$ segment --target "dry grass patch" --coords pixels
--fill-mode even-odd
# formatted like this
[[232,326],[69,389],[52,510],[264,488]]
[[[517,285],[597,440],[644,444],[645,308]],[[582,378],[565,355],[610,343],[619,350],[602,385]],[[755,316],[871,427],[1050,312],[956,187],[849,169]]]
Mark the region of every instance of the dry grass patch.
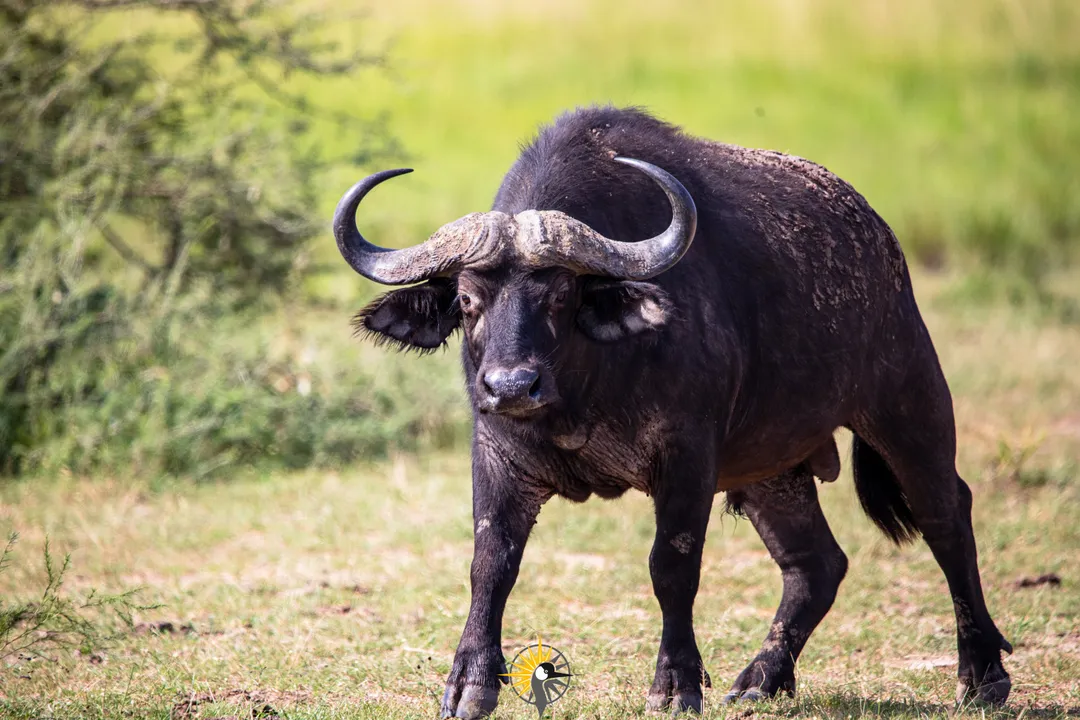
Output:
[[[95,588],[114,591],[142,585],[141,600],[163,606],[137,615],[135,631],[93,654],[58,653],[46,660],[15,660],[0,670],[0,715],[11,717],[148,717],[433,718],[468,606],[468,569],[471,553],[469,465],[466,455],[449,452],[333,473],[302,473],[211,484],[177,482],[150,490],[135,481],[58,478],[0,488],[0,531],[17,530],[24,536],[15,563],[0,576],[0,596],[26,598],[42,585],[35,553],[48,535],[56,551],[73,553],[73,569],[64,590],[76,598]],[[1070,429],[1080,400],[1078,370],[1067,358],[1080,357],[1080,338],[1074,329],[1030,320],[1017,311],[964,315],[938,303],[943,281],[920,277],[927,317],[957,397],[961,467],[975,492],[975,522],[988,605],[1017,652],[1005,662],[1015,681],[1009,705],[993,717],[1066,717],[1080,709],[1080,485],[1069,463],[1080,455],[1080,437]],[[955,641],[951,608],[942,575],[923,544],[896,549],[862,515],[847,475],[820,489],[825,511],[852,565],[836,603],[799,660],[799,700],[730,711],[714,704],[756,650],[780,598],[779,574],[749,523],[714,510],[696,613],[699,643],[716,687],[707,695],[709,717],[928,717],[948,714],[955,682]],[[540,634],[567,654],[574,668],[576,685],[555,709],[562,717],[640,717],[654,659],[660,622],[646,567],[653,525],[648,498],[630,495],[614,502],[549,502],[534,533],[505,619],[504,650],[511,653]],[[1013,468],[1003,467],[1002,443],[1023,445],[1026,432],[1044,439]],[[506,695],[498,716],[525,717],[533,711]],[[1027,482],[1032,473],[1045,473],[1046,482]],[[1032,582],[1052,573],[1060,582]]]

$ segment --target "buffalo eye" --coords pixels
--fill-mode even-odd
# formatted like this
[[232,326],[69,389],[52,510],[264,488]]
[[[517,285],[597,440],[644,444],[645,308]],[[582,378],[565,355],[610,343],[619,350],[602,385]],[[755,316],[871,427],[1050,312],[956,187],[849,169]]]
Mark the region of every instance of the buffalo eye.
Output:
[[569,295],[570,289],[568,283],[562,283],[555,291],[552,295],[550,304],[552,310],[560,309],[565,303]]
[[462,292],[458,294],[458,300],[461,310],[466,312],[472,309],[473,301],[470,295],[466,293]]

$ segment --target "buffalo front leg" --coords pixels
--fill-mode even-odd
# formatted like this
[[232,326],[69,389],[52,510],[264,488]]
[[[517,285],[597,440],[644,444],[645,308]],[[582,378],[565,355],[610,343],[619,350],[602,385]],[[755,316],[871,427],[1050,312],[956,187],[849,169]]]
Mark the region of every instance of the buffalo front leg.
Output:
[[712,686],[697,647],[693,625],[693,607],[699,584],[702,553],[715,489],[715,477],[691,463],[679,463],[669,454],[664,470],[657,479],[655,496],[656,534],[649,560],[653,589],[662,611],[662,632],[654,679],[647,698],[647,708],[654,711],[665,710],[672,706],[675,712],[691,710],[701,713],[703,703],[702,686]]
[[760,700],[784,692],[793,697],[795,693],[795,664],[808,638],[830,608],[847,569],[847,559],[835,540],[821,510],[813,477],[808,467],[800,466],[794,470],[729,494],[728,503],[748,516],[782,573],[783,583],[782,599],[767,636],[758,655],[740,674],[722,702]]
[[508,678],[499,676],[507,671],[501,648],[501,631],[504,607],[517,577],[525,543],[538,514],[541,501],[533,494],[524,491],[513,475],[487,461],[474,447],[473,478],[474,551],[471,569],[471,606],[446,685],[441,712],[443,718],[481,718],[492,712],[497,704],[500,682],[506,683]]

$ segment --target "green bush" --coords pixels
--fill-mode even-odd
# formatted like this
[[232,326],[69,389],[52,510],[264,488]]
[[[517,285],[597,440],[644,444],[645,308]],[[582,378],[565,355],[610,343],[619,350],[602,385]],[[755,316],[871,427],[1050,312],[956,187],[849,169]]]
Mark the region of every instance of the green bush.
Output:
[[[0,475],[57,470],[209,475],[239,466],[270,465],[292,468],[345,462],[412,444],[442,423],[427,404],[410,407],[362,372],[338,373],[269,348],[306,265],[309,244],[325,221],[315,213],[314,179],[324,168],[318,147],[290,136],[303,130],[309,108],[273,86],[276,78],[300,71],[315,76],[342,74],[373,60],[359,55],[344,56],[317,40],[318,25],[278,3],[208,3],[165,0],[0,0],[0,227]],[[130,25],[171,17],[167,36],[153,30],[111,42],[101,28],[119,7]],[[391,145],[378,126],[347,119],[361,151],[370,154]]]
[[[136,590],[117,594],[102,594],[92,591],[82,600],[73,600],[62,592],[65,577],[70,567],[70,555],[65,555],[58,568],[46,540],[43,552],[45,576],[45,586],[33,601],[8,600],[0,599],[0,660],[10,663],[36,657],[46,657],[55,651],[75,649],[88,655],[117,638],[116,625],[126,629],[132,626],[131,616],[134,611],[151,608],[136,601]],[[0,556],[0,576],[9,568],[18,535],[12,532]]]
[[457,400],[457,375],[446,360],[434,363],[443,382],[405,372],[378,381],[370,372],[333,361],[338,353],[346,359],[355,355],[344,320],[340,324],[340,343],[320,352],[328,358],[308,359],[301,340],[282,348],[278,339],[287,323],[288,307],[213,310],[210,286],[194,289],[148,312],[135,307],[124,294],[101,285],[88,292],[58,296],[47,315],[33,318],[32,331],[22,329],[12,308],[40,308],[40,304],[9,299],[0,304],[0,337],[6,348],[0,363],[0,382],[7,386],[0,408],[0,470],[8,474],[68,469],[78,473],[128,471],[149,476],[165,475],[218,476],[239,468],[333,466],[427,443],[444,444],[459,441],[468,423],[464,403]]

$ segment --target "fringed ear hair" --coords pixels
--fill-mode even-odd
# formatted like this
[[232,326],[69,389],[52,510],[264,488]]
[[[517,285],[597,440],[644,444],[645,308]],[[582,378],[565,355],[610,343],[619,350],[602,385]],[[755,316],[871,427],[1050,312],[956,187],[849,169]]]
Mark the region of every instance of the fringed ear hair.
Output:
[[615,342],[638,334],[660,330],[674,316],[674,305],[664,290],[652,283],[628,281],[597,281],[585,290],[577,321],[580,329],[591,338],[599,342]]
[[460,312],[456,302],[456,286],[451,280],[437,279],[416,286],[389,292],[381,296],[364,308],[354,317],[352,322],[356,335],[374,341],[377,345],[390,344],[397,350],[406,351],[431,352],[445,345],[448,337],[460,326]]

